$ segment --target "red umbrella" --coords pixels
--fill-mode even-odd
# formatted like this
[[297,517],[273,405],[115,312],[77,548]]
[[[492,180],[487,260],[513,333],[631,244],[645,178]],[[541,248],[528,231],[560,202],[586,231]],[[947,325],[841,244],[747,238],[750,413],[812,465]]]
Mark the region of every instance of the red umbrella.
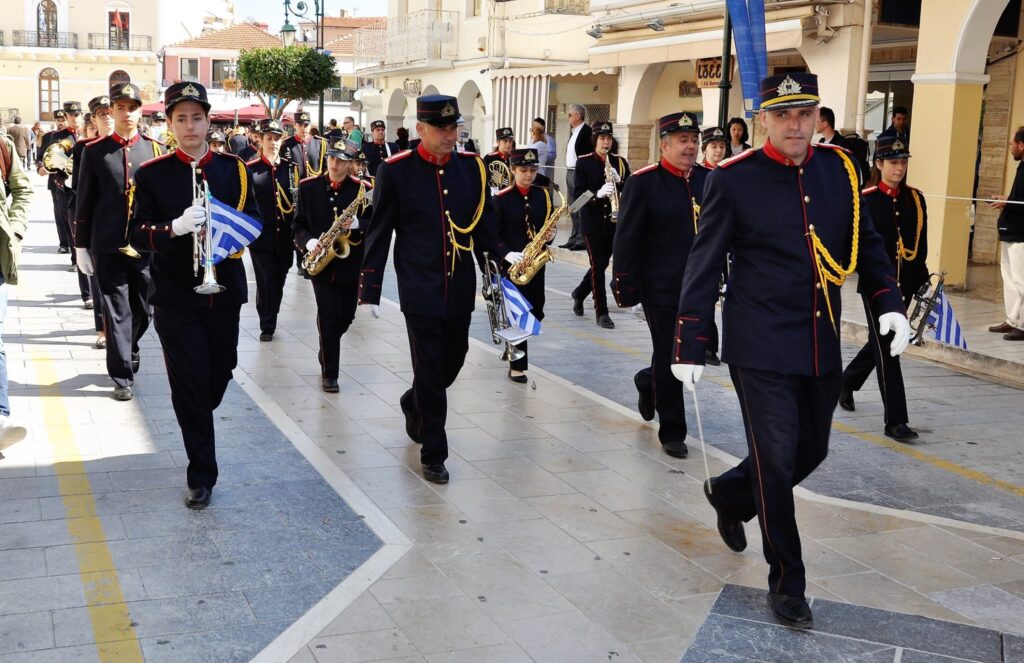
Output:
[[153,102],[154,103],[145,104],[141,107],[143,116],[152,116],[153,113],[158,111],[163,112],[165,110],[163,101]]
[[265,119],[269,117],[266,110],[262,104],[254,104],[247,107],[237,109],[211,110],[210,115],[211,122],[223,122],[234,123],[236,118],[240,122],[250,122]]

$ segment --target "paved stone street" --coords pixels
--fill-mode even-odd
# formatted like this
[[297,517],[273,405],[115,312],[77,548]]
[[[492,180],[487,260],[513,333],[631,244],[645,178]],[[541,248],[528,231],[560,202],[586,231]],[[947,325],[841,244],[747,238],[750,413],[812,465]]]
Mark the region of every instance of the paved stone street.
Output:
[[[608,332],[572,315],[566,293],[583,270],[559,261],[551,269],[545,334],[531,344],[531,385],[510,383],[478,313],[466,367],[449,393],[450,484],[438,487],[419,478],[418,448],[407,439],[397,399],[412,379],[402,315],[393,304],[376,320],[360,316],[344,340],[340,395],[320,392],[312,291],[307,282],[291,276],[275,341],[260,344],[253,304],[244,308],[238,370],[217,422],[223,477],[210,510],[194,515],[181,506],[183,456],[154,336],[147,337],[136,401],[112,402],[100,352],[92,349],[91,313],[80,309],[66,257],[57,255],[48,194],[37,185],[21,287],[13,297],[4,332],[16,414],[31,432],[0,459],[0,492],[6,499],[0,541],[0,661],[87,661],[500,662],[643,661],[815,661],[1024,661],[1020,635],[1024,628],[1024,529],[1019,440],[1021,392],[922,362],[906,361],[912,423],[927,433],[913,447],[897,447],[883,439],[876,387],[859,392],[856,416],[837,416],[833,453],[796,501],[819,630],[809,635],[777,627],[765,617],[763,589],[767,572],[755,527],[749,526],[750,548],[739,556],[724,548],[701,490],[704,468],[696,440],[686,461],[664,456],[653,428],[637,416],[630,376],[650,354],[646,327],[635,315],[612,312],[619,328]],[[711,369],[699,392],[712,472],[721,472],[743,449],[738,413],[724,369]]]

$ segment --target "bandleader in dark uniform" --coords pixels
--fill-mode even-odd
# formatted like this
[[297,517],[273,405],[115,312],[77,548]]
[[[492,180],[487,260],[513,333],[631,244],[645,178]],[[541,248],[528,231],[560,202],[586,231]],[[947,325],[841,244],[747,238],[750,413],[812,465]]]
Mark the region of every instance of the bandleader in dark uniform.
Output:
[[221,402],[236,365],[240,308],[247,300],[246,274],[240,255],[235,254],[215,265],[216,281],[226,289],[218,294],[199,294],[193,289],[203,282],[205,272],[201,264],[196,276],[193,264],[194,233],[205,226],[205,208],[196,204],[195,187],[205,181],[212,197],[258,220],[260,216],[247,167],[237,156],[210,152],[204,139],[209,127],[209,105],[205,88],[198,83],[177,83],[165,90],[165,106],[180,146],[172,153],[152,160],[138,170],[131,227],[132,244],[140,251],[152,253],[152,304],[155,310],[154,323],[163,348],[173,406],[188,457],[186,507],[203,509],[209,502],[218,477],[213,412]]
[[410,437],[422,444],[421,459],[426,480],[441,483],[449,481],[444,464],[448,454],[445,427],[447,406],[446,391],[459,374],[468,350],[468,332],[476,294],[476,268],[472,252],[496,251],[497,238],[492,215],[486,169],[476,153],[455,153],[459,112],[457,98],[441,95],[428,95],[417,98],[417,131],[422,140],[416,149],[400,153],[385,162],[378,170],[374,199],[375,211],[368,230],[366,251],[361,276],[359,300],[375,312],[381,296],[381,289],[392,233],[396,235],[394,258],[401,307],[406,319],[414,372],[413,385],[400,399]]
[[260,341],[270,342],[275,332],[287,274],[293,263],[292,225],[295,213],[294,191],[300,181],[298,165],[282,160],[280,154],[283,130],[279,121],[270,119],[260,124],[261,157],[247,164],[252,175],[254,191],[264,224],[262,233],[249,247],[257,284],[256,306],[260,322]]
[[[589,294],[593,294],[597,325],[608,330],[615,326],[608,313],[607,296],[605,288],[605,273],[611,257],[616,225],[612,211],[611,196],[621,192],[630,173],[627,161],[611,151],[612,123],[599,121],[591,125],[595,151],[578,158],[575,169],[573,199],[580,197],[586,190],[596,195],[581,210],[581,228],[588,254],[590,267],[572,294],[574,314],[583,316],[583,302]],[[606,163],[610,163],[614,181],[608,181],[606,174]]]
[[[880,137],[876,143],[874,184],[862,192],[876,230],[883,238],[886,252],[895,268],[904,305],[908,307],[915,293],[930,279],[927,264],[927,211],[923,193],[904,183],[909,155],[908,146],[893,135]],[[886,435],[900,441],[915,439],[919,434],[908,426],[908,415],[905,391],[899,357],[890,356],[890,338],[879,334],[877,321],[871,313],[871,301],[865,297],[864,302],[867,313],[869,340],[843,372],[842,388],[839,401],[840,406],[849,411],[855,410],[853,393],[860,389],[872,371],[877,368],[877,377],[884,406],[884,430]],[[867,293],[859,286],[862,296]]]
[[353,322],[357,304],[359,278],[364,252],[364,232],[362,225],[370,218],[369,195],[372,185],[349,174],[356,147],[354,142],[338,139],[328,151],[327,172],[319,177],[305,179],[300,183],[298,208],[294,223],[294,245],[305,255],[315,251],[317,256],[324,248],[318,240],[358,197],[361,201],[354,210],[354,217],[342,224],[341,235],[350,249],[347,257],[338,256],[330,260],[318,274],[310,275],[317,307],[317,326],[320,343],[318,358],[321,366],[322,388],[327,393],[339,392],[340,341]]
[[367,158],[369,175],[374,177],[380,164],[400,151],[395,143],[387,142],[385,137],[386,125],[383,120],[376,120],[370,123],[371,135],[371,140],[363,143],[362,150]]
[[808,629],[814,622],[805,597],[806,579],[794,509],[793,489],[826,457],[833,410],[839,397],[841,361],[839,327],[841,316],[840,284],[855,270],[881,322],[881,334],[894,331],[893,353],[902,352],[909,339],[909,329],[892,267],[860,195],[857,168],[848,153],[832,146],[810,147],[819,103],[817,79],[813,74],[790,73],[768,77],[761,82],[761,121],[769,137],[764,147],[723,162],[707,179],[700,225],[684,275],[677,324],[673,373],[692,391],[702,372],[709,324],[713,312],[723,257],[731,249],[733,260],[723,311],[723,361],[728,364],[740,403],[748,444],[748,456],[738,466],[705,483],[705,492],[718,515],[718,528],[727,545],[738,552],[747,546],[742,524],[757,515],[761,526],[764,556],[770,567],[768,602],[779,622]]
[[612,291],[620,308],[641,304],[650,331],[653,350],[650,364],[635,374],[634,383],[639,393],[638,408],[645,420],[652,420],[656,409],[659,417],[659,439],[665,452],[670,456],[685,458],[689,452],[685,443],[687,432],[682,385],[670,373],[675,342],[676,316],[684,271],[691,246],[697,233],[704,183],[710,171],[696,164],[700,134],[697,117],[691,112],[676,112],[659,119],[661,161],[636,171],[626,182],[613,246],[614,264]]
[[283,159],[300,166],[300,176],[304,179],[308,177],[317,177],[324,173],[326,162],[327,142],[323,137],[308,135],[308,128],[310,121],[309,112],[295,112],[295,133],[283,142],[281,150]]
[[114,122],[114,133],[90,143],[83,152],[82,171],[78,184],[75,224],[75,244],[80,266],[90,263],[99,285],[107,338],[106,355],[107,372],[116,385],[112,396],[117,400],[126,401],[133,398],[134,373],[138,371],[140,362],[139,341],[149,327],[151,311],[148,301],[150,282],[150,258],[129,247],[129,214],[137,172],[144,163],[163,153],[162,144],[138,132],[142,103],[139,88],[130,82],[112,86],[109,96]]
[[[534,184],[539,168],[538,151],[529,147],[511,151],[510,160],[514,181],[512,185],[500,191],[493,200],[497,230],[499,238],[499,253],[509,257],[501,263],[501,274],[506,277],[512,261],[520,260],[523,251],[542,229],[546,220],[553,211],[551,194],[548,189]],[[545,299],[545,267],[541,267],[528,284],[516,286],[532,307],[531,312],[538,320],[543,320]],[[515,382],[524,384],[529,380],[524,373],[528,368],[528,346],[525,340],[514,346],[525,353],[522,358],[510,361],[508,376]],[[545,242],[550,243],[554,233]]]

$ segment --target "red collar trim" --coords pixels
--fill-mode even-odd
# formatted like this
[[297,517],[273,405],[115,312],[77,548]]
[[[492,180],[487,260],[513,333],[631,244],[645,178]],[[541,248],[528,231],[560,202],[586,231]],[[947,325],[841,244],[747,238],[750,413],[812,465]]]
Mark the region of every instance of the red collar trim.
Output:
[[[187,165],[191,164],[195,159],[189,155],[182,149],[176,149],[174,152],[178,159]],[[207,149],[206,153],[198,160],[197,165],[198,167],[202,167],[209,163],[213,159],[214,151]]]
[[520,187],[517,183],[516,188],[521,195],[526,196],[527,196],[529,192],[529,188],[526,188]]
[[790,167],[796,167],[805,165],[813,157],[813,149],[808,145],[808,152],[806,157],[801,165],[796,163],[778,151],[769,139],[765,144],[763,148],[764,154],[774,161],[783,165]]
[[446,154],[443,158],[437,158],[426,150],[422,143],[417,145],[417,154],[424,160],[433,165],[443,166],[447,164],[451,158],[451,153]]
[[878,185],[878,189],[884,194],[893,198],[898,198],[900,187],[898,186],[895,188],[891,188],[883,181],[879,179]]
[[135,145],[141,138],[141,134],[137,132],[130,138],[126,139],[116,132],[110,134],[113,138],[119,145],[131,147]]
[[307,136],[300,137],[297,135],[293,136],[298,143],[303,144],[306,142],[309,137]]
[[262,161],[272,168],[276,168],[282,162],[279,155],[278,164],[275,164],[269,160],[266,156],[261,153],[260,160]]
[[347,177],[341,180],[336,182],[330,179],[328,174],[327,181],[330,188],[335,191],[339,190],[340,186],[346,181]]
[[706,168],[710,169],[714,170],[713,169],[717,168],[717,164],[711,164],[707,159],[703,159],[701,166],[702,165]]
[[682,170],[675,167],[663,158],[660,162],[660,165],[667,171],[671,174],[675,176],[680,178],[687,179],[690,173]]

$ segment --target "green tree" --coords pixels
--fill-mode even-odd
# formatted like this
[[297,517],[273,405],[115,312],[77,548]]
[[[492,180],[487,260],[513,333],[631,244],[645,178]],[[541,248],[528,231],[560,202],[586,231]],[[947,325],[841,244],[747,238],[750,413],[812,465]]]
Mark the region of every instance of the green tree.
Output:
[[[273,47],[257,48],[241,52],[238,61],[238,77],[242,87],[257,96],[272,118],[279,119],[286,105],[294,99],[311,99],[332,86],[337,79],[334,69],[335,61],[330,53],[297,45],[289,47]],[[274,109],[270,107],[269,98],[275,97]]]

